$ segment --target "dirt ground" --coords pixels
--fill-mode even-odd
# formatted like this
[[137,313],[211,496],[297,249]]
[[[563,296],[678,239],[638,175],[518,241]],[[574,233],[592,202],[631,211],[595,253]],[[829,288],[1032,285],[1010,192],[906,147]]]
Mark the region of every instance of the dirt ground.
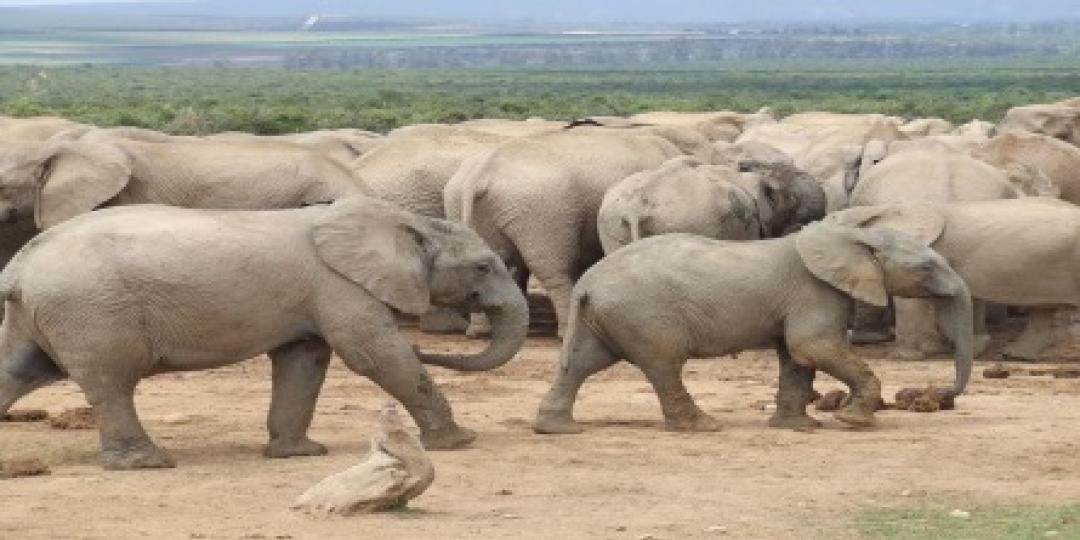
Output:
[[[53,469],[49,476],[0,481],[0,539],[254,538],[277,539],[369,538],[376,539],[538,538],[654,539],[717,538],[859,538],[853,520],[860,510],[934,503],[970,509],[999,504],[1068,503],[1080,499],[1080,380],[1030,376],[984,380],[980,361],[969,393],[958,400],[958,410],[928,414],[881,411],[877,428],[865,432],[844,428],[827,413],[815,413],[826,425],[812,434],[765,428],[776,379],[775,355],[765,351],[688,363],[685,375],[690,389],[703,408],[726,422],[720,433],[686,434],[664,432],[656,399],[641,373],[624,363],[587,381],[575,413],[588,429],[579,436],[534,435],[528,426],[558,359],[557,341],[534,338],[512,363],[491,373],[461,374],[433,369],[461,424],[479,431],[480,437],[469,450],[431,453],[436,469],[436,483],[406,511],[348,518],[313,518],[288,509],[294,498],[319,479],[355,464],[364,453],[383,394],[370,381],[354,375],[335,360],[321,397],[311,435],[330,447],[330,456],[270,461],[261,457],[270,381],[268,360],[261,358],[219,370],[168,375],[143,381],[138,394],[139,411],[154,439],[170,451],[180,467],[162,471],[104,472],[98,465],[97,431],[59,431],[40,423],[0,423],[0,459],[40,457]],[[882,359],[882,348],[864,348],[890,399],[900,387],[950,382],[952,369],[949,361],[909,362]],[[54,412],[86,404],[77,388],[67,381],[39,391],[16,406]],[[428,350],[478,347],[462,339],[413,335]],[[818,390],[840,388],[838,382],[819,375]]]

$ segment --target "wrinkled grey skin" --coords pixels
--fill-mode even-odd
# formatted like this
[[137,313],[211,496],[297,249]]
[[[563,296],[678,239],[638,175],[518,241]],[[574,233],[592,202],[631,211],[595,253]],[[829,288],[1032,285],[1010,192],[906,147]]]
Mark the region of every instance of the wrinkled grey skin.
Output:
[[0,220],[33,217],[40,228],[45,229],[72,217],[105,206],[147,203],[157,203],[190,208],[232,209],[259,209],[288,208],[333,200],[350,195],[371,193],[341,163],[318,152],[292,143],[257,141],[209,141],[183,137],[172,137],[147,130],[125,128],[108,130],[91,129],[60,134],[44,142],[0,146]]
[[[456,425],[447,402],[421,363],[468,371],[494,369],[511,359],[523,344],[528,326],[525,300],[503,264],[472,231],[457,224],[418,216],[376,199],[360,196],[302,209],[270,211],[210,211],[143,205],[108,209],[79,216],[44,232],[28,244],[0,275],[0,292],[6,300],[7,316],[0,327],[0,415],[25,394],[67,376],[80,386],[99,421],[104,467],[114,469],[169,467],[174,461],[151,441],[138,420],[132,396],[141,378],[160,373],[213,368],[267,353],[273,366],[267,457],[324,454],[326,449],[306,436],[332,351],[352,370],[369,378],[404,405],[420,428],[422,441],[429,448],[455,448],[470,443],[476,434]],[[485,350],[469,356],[418,353],[397,330],[394,310],[417,315],[433,305],[487,313],[494,335]]]
[[638,171],[654,168],[671,158],[682,154],[674,145],[659,136],[636,134],[632,131],[585,127],[508,141],[480,158],[467,162],[449,182],[444,192],[447,218],[471,226],[509,266],[526,269],[538,279],[550,296],[558,317],[560,332],[565,327],[571,289],[578,276],[604,255],[596,228],[597,215],[604,193],[615,183]]
[[681,157],[667,162],[658,169],[637,173],[618,183],[606,193],[598,215],[598,230],[605,254],[645,237],[675,232],[685,232],[718,239],[741,240],[775,237],[824,217],[826,201],[820,186],[807,174],[797,170],[790,162],[743,161],[738,164],[743,173],[731,166],[702,164],[693,158]]
[[[1027,307],[1030,320],[1024,332],[1003,350],[1008,357],[1036,361],[1051,341],[1053,313],[1061,306],[1080,306],[1080,208],[1065,202],[1039,196],[1020,199],[928,205],[924,204],[888,205],[854,208],[828,216],[825,222],[874,230],[894,230],[913,236],[945,257],[970,288],[978,313],[980,300]],[[976,320],[976,333],[982,335],[981,320]],[[989,335],[977,336],[977,342],[989,340]]]
[[815,369],[824,371],[849,386],[853,398],[835,414],[839,420],[857,426],[873,425],[881,385],[868,366],[851,351],[845,336],[853,298],[884,306],[888,294],[932,298],[952,313],[950,329],[958,339],[954,393],[962,393],[969,378],[972,364],[972,303],[965,284],[940,255],[902,234],[816,224],[781,239],[736,242],[708,239],[693,235],[673,234],[644,239],[611,254],[585,273],[574,289],[570,326],[562,348],[557,378],[541,403],[533,429],[542,433],[575,433],[581,430],[571,415],[576,396],[585,378],[624,359],[641,369],[658,395],[668,430],[713,431],[720,425],[695,404],[683,384],[680,373],[687,359],[718,357],[757,347],[776,347],[780,358],[780,377],[776,412],[769,422],[773,427],[808,428],[819,426],[805,411],[811,397]]

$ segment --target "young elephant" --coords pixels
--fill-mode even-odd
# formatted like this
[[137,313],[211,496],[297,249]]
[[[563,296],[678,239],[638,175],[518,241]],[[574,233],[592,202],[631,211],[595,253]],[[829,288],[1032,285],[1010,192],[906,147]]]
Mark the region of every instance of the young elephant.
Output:
[[867,231],[818,223],[781,239],[738,242],[716,240],[685,234],[672,234],[644,239],[612,254],[586,272],[574,289],[570,326],[562,349],[560,369],[539,410],[533,429],[541,433],[578,433],[572,414],[573,404],[584,379],[624,358],[642,369],[658,396],[669,430],[717,430],[719,424],[694,404],[679,375],[686,359],[722,356],[753,347],[776,346],[780,360],[780,378],[776,412],[768,423],[774,427],[813,427],[819,424],[804,411],[810,399],[815,370],[820,369],[851,387],[851,400],[835,417],[855,426],[872,426],[881,386],[867,365],[850,351],[845,335],[853,299],[884,306],[888,295],[931,297],[952,313],[950,333],[957,337],[956,376],[952,392],[962,393],[970,375],[972,360],[972,302],[965,284],[938,254],[902,234],[880,231]]
[[[368,377],[401,402],[412,415],[428,449],[463,447],[476,436],[455,424],[449,405],[420,362],[466,371],[494,369],[511,359],[525,341],[527,318],[525,299],[502,263],[473,232],[463,226],[412,214],[381,201],[357,195],[329,205],[279,211],[209,211],[146,205],[120,207],[82,215],[42,233],[20,251],[0,276],[0,292],[6,300],[8,314],[0,328],[0,416],[28,392],[66,376],[78,383],[99,418],[104,467],[123,469],[173,466],[172,460],[148,438],[136,415],[132,396],[140,378],[158,373],[213,368],[269,352],[274,380],[268,422],[270,441],[265,453],[270,457],[324,454],[326,449],[306,436],[332,350],[351,370]],[[396,329],[393,309],[418,315],[433,305],[485,312],[492,322],[493,339],[486,349],[471,357],[417,353]]]

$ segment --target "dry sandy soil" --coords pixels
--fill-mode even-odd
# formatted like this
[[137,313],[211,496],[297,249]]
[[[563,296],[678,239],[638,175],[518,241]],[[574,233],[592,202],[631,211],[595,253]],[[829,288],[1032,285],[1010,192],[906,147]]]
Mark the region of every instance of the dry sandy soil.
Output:
[[[941,504],[970,509],[999,504],[1067,503],[1080,499],[1076,460],[1080,452],[1080,380],[1027,376],[995,381],[981,378],[982,361],[971,386],[954,411],[928,414],[883,410],[876,430],[849,430],[822,412],[825,428],[809,433],[768,429],[763,407],[775,394],[775,356],[770,352],[743,353],[739,358],[693,361],[685,369],[689,388],[705,409],[725,421],[726,429],[720,433],[684,434],[663,432],[657,401],[640,372],[624,363],[587,381],[576,412],[588,431],[576,436],[539,436],[528,426],[557,361],[557,342],[534,338],[516,359],[498,371],[473,375],[434,370],[460,421],[481,435],[469,450],[431,453],[437,472],[436,483],[404,512],[323,520],[288,510],[293,499],[319,479],[355,464],[365,452],[382,392],[335,361],[321,397],[311,436],[331,449],[328,457],[267,460],[260,456],[269,391],[269,363],[264,357],[224,369],[156,377],[141,384],[137,403],[148,430],[178,460],[179,468],[164,471],[106,472],[99,467],[96,431],[56,431],[41,423],[0,423],[0,458],[40,457],[53,469],[50,476],[0,481],[0,538],[208,538],[322,539],[521,538],[673,539],[678,538],[858,538],[853,519],[863,509]],[[882,349],[863,349],[891,397],[899,388],[951,381],[949,361],[903,362],[882,359]],[[78,389],[68,381],[37,392],[16,406],[55,412],[85,404]],[[459,339],[414,335],[428,349],[458,349],[478,346]],[[823,375],[816,386],[823,391],[841,386]]]

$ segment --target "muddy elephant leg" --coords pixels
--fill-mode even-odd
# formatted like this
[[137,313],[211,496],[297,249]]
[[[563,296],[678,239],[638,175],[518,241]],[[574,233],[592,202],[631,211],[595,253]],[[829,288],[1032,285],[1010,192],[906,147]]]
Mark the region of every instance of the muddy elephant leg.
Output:
[[924,300],[905,298],[895,298],[894,303],[896,315],[896,347],[894,354],[899,358],[911,360],[920,360],[931,354],[940,354],[949,350],[949,345],[939,332],[936,326],[932,303]]
[[572,411],[578,393],[584,381],[590,376],[614,364],[618,359],[590,332],[580,332],[583,336],[575,332],[572,343],[568,341],[563,347],[560,363],[554,383],[541,402],[533,427],[537,433],[558,434],[580,433],[582,428],[574,421]]
[[[137,375],[104,372],[94,369],[71,372],[71,377],[82,389],[95,414],[98,423],[101,442],[103,468],[111,470],[123,470],[149,468],[165,468],[174,467],[175,463],[167,453],[152,442],[139,420],[134,403],[134,393],[137,382]],[[94,365],[94,360],[81,360],[77,365]]]
[[776,411],[769,419],[768,426],[778,428],[791,428],[795,429],[820,427],[821,423],[808,415],[806,409],[812,399],[815,370],[798,364],[794,362],[785,343],[780,343],[777,347],[777,352],[779,359],[779,387],[776,399]]
[[338,353],[351,370],[369,378],[403,405],[410,414],[421,432],[421,441],[427,450],[454,449],[464,447],[476,438],[475,432],[458,426],[452,416],[450,405],[416,356],[411,346],[400,336],[392,325],[387,325],[384,331],[375,333],[377,337],[360,344],[353,332],[342,332],[335,335],[328,333],[326,338],[332,349]]
[[270,439],[264,450],[264,456],[272,458],[323,455],[327,453],[326,447],[308,438],[307,432],[312,420],[318,396],[326,374],[331,355],[330,347],[321,340],[305,340],[284,345],[267,353],[272,362],[272,394],[267,423]]
[[665,419],[665,428],[670,431],[719,431],[721,427],[720,422],[700,409],[689,394],[682,381],[681,372],[686,360],[661,356],[653,356],[646,359],[629,359],[642,370],[657,394]]
[[793,361],[804,368],[815,368],[832,376],[849,387],[850,397],[846,405],[833,414],[838,420],[859,427],[872,426],[875,422],[874,414],[881,402],[881,387],[880,382],[866,363],[852,352],[844,339],[842,330],[846,325],[839,322],[822,319],[790,322],[784,333]]
[[1007,357],[1021,360],[1038,361],[1043,350],[1051,344],[1053,336],[1053,319],[1057,310],[1053,308],[1029,308],[1025,327],[1019,336],[1005,347],[1002,352]]
[[6,414],[19,399],[32,392],[51,383],[63,379],[64,375],[51,360],[36,345],[26,344],[8,355],[8,357],[0,361],[0,416]]

